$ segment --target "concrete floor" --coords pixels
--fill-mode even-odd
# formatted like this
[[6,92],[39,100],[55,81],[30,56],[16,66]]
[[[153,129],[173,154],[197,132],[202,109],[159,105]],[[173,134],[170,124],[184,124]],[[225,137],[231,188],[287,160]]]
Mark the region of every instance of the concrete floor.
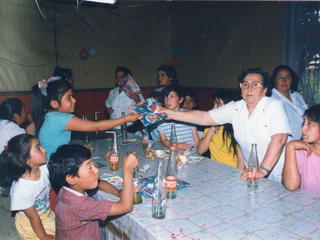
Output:
[[0,195],[0,239],[3,240],[20,240],[20,238],[16,232],[15,227],[14,221],[14,217],[11,217],[10,204],[10,197]]

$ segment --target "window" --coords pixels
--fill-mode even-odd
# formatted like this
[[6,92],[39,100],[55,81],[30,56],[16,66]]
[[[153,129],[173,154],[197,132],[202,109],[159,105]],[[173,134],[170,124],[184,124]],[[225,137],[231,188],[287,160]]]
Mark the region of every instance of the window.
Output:
[[310,105],[320,103],[320,76],[319,72],[320,60],[320,1],[311,1],[309,2],[288,2],[286,8],[286,20],[284,41],[288,42],[290,43],[284,43],[284,57],[283,61],[294,69],[300,77],[299,88],[299,92],[307,103]]

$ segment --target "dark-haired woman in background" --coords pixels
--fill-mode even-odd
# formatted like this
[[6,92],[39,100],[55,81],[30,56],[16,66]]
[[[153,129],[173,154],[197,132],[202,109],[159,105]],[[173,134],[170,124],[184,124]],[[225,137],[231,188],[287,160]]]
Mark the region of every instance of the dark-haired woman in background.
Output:
[[298,76],[289,66],[285,65],[278,65],[274,70],[272,75],[270,79],[270,86],[267,95],[271,97],[282,101],[289,120],[289,124],[291,128],[292,132],[292,138],[295,140],[300,140],[302,137],[301,127],[303,122],[303,118],[302,116],[307,108],[307,106],[304,100],[298,92],[297,92],[299,80]]
[[177,76],[176,75],[176,71],[174,67],[170,65],[162,65],[158,67],[157,72],[157,77],[159,89],[158,87],[155,91],[161,92],[165,86],[169,85],[170,84],[178,84]]

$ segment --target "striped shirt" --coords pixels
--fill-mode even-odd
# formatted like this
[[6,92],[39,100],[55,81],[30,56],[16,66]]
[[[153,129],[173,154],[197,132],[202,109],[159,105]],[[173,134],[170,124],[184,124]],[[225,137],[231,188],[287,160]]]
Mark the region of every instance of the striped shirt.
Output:
[[191,146],[194,146],[190,152],[195,153],[196,148],[192,133],[192,130],[196,128],[195,125],[188,123],[184,123],[177,121],[165,121],[165,122],[159,125],[158,127],[158,131],[164,133],[168,141],[169,140],[170,142],[171,130],[171,125],[175,125],[176,133],[178,141],[178,143],[187,143]]

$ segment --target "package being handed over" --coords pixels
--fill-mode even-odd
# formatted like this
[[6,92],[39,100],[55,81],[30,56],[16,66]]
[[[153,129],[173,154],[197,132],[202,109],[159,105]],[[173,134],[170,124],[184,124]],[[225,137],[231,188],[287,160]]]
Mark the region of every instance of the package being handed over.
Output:
[[131,95],[134,94],[138,94],[142,92],[140,88],[133,78],[130,74],[127,74],[126,78],[119,81],[118,85],[120,86],[129,98],[131,98]]
[[161,114],[160,111],[161,106],[157,101],[152,98],[149,98],[145,100],[147,101],[141,102],[129,108],[133,111],[135,111],[139,114],[144,113],[144,114],[141,119],[140,119],[144,126],[148,126],[161,120],[162,119],[167,118],[168,116],[164,114]]

